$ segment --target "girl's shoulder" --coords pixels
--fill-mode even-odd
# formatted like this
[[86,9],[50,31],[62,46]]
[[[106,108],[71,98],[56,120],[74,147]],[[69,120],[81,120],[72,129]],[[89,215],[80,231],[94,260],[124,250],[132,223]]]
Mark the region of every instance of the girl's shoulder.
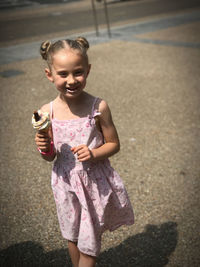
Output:
[[86,92],[84,92],[84,96],[85,102],[84,100],[85,106],[90,107],[94,107],[92,108],[99,111],[99,112],[103,111],[106,105],[107,105],[106,101],[99,97],[94,96]]
[[99,106],[99,111],[102,112],[106,111],[109,107],[107,102],[103,99],[100,99]]
[[[43,105],[40,109],[42,112],[46,112],[50,113],[51,111],[51,104],[50,103],[52,102],[50,102],[48,103]],[[57,99],[55,99],[52,101],[53,102]]]
[[50,113],[50,103],[46,103],[48,104],[44,104],[40,109],[42,112],[46,112]]
[[98,97],[97,99],[96,97],[96,102],[95,106],[96,108],[101,114],[108,111],[109,109],[108,103],[103,99]]
[[90,102],[92,104],[94,104],[96,110],[97,108],[99,111],[103,111],[108,105],[106,101],[103,99],[99,97],[97,97],[85,92],[86,99],[88,100],[88,104]]

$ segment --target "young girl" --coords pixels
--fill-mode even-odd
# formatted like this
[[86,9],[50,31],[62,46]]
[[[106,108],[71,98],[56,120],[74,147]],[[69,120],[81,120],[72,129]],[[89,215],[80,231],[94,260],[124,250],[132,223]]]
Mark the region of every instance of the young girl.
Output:
[[59,222],[62,234],[68,241],[68,247],[72,262],[75,267],[94,267],[101,247],[101,237],[103,232],[107,230],[112,231],[124,224],[129,225],[134,224],[133,211],[125,189],[120,177],[113,169],[110,165],[108,158],[119,151],[120,145],[116,129],[113,122],[110,110],[107,103],[103,100],[95,97],[85,92],[86,80],[90,71],[91,66],[88,61],[87,51],[89,44],[85,38],[80,37],[75,40],[64,40],[53,43],[47,42],[42,43],[41,48],[41,56],[47,61],[46,76],[55,86],[58,91],[58,96],[51,102],[43,106],[40,110],[50,113],[52,124],[52,128],[48,133],[38,132],[35,137],[36,144],[43,158],[49,162],[55,159],[52,174],[52,187],[56,205]]

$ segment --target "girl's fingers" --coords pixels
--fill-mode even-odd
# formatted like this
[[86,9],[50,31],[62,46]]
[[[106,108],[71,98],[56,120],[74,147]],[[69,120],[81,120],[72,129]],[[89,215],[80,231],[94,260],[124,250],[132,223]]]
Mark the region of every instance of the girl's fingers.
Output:
[[49,148],[45,147],[39,147],[39,149],[43,152],[49,151]]
[[89,156],[90,155],[86,152],[82,152],[82,154],[80,151],[80,155],[78,152],[78,159],[82,159]]
[[44,143],[45,144],[50,143],[50,140],[46,139],[36,139],[35,142],[38,143]]
[[38,143],[42,142],[41,143],[43,142],[44,143],[50,143],[51,139],[48,134],[44,133],[46,134],[36,133],[35,138],[35,142]]
[[81,161],[86,161],[90,159],[91,158],[89,153],[88,152],[84,152],[86,153],[83,153],[78,156],[78,160]]
[[36,135],[35,136],[39,138],[49,138],[49,135],[45,133],[45,134],[36,133]]
[[78,151],[79,153],[83,148],[85,146],[81,145],[76,147],[71,148],[71,150],[75,155]]
[[45,151],[49,151],[50,147],[50,143],[37,143],[37,146],[40,150]]
[[91,160],[93,158],[90,150],[87,151],[83,153],[78,156],[78,160],[82,162],[85,161]]
[[85,161],[89,160],[93,157],[92,156],[90,149],[85,145],[79,145],[81,146],[73,147],[72,146],[71,151],[75,154],[77,154],[78,158],[78,160],[82,162]]
[[75,152],[76,147],[72,147],[71,150],[74,154]]
[[88,157],[83,158],[79,159],[80,162],[88,161],[90,158]]
[[35,143],[39,146],[49,146],[50,144],[50,142],[37,142]]
[[43,137],[36,136],[35,139],[36,142],[50,142],[50,138],[49,137],[45,137],[41,136]]
[[40,148],[48,148],[50,145],[49,144],[39,143],[36,145]]
[[38,148],[42,151],[44,151],[44,152],[49,150],[50,145],[50,141],[51,141],[49,136],[46,134],[36,133],[35,138],[35,142]]
[[50,147],[50,143],[44,143],[36,142],[37,147],[41,148],[39,149],[45,148],[49,148]]

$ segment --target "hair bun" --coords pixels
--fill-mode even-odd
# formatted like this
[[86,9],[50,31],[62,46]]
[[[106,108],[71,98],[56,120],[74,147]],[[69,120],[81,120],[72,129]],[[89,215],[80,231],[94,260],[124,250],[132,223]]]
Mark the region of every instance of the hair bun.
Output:
[[77,43],[85,49],[86,49],[86,52],[89,48],[89,43],[86,38],[82,37],[77,37],[76,40]]
[[48,52],[51,45],[51,42],[49,41],[45,41],[44,43],[43,41],[40,47],[40,53],[43,59],[46,60],[47,60]]

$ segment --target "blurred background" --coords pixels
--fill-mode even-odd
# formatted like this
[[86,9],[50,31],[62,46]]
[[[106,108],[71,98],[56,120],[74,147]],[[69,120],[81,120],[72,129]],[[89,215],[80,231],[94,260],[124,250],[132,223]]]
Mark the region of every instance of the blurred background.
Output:
[[95,30],[95,22],[92,4],[94,5],[96,13],[96,19],[100,29],[107,27],[107,23],[105,15],[105,2],[107,5],[107,12],[110,26],[112,27],[125,24],[142,19],[157,15],[161,15],[167,13],[198,7],[199,5],[199,0],[175,0],[177,1],[169,0],[104,0],[100,1],[92,0],[57,0],[36,0],[32,1],[20,0],[1,0],[0,5],[0,46],[16,44],[38,40],[44,40],[49,38],[61,36]]

